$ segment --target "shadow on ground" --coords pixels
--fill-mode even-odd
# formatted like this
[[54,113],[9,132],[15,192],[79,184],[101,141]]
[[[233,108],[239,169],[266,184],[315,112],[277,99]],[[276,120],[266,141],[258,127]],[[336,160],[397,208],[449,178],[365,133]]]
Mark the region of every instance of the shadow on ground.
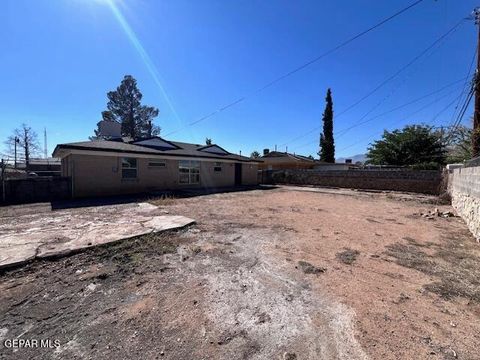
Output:
[[116,205],[141,202],[153,199],[164,199],[187,198],[215,194],[241,192],[253,190],[264,190],[264,191],[276,189],[278,187],[272,186],[257,185],[259,186],[243,186],[220,188],[211,188],[189,189],[169,191],[160,191],[130,195],[123,195],[99,197],[92,197],[79,199],[51,201],[51,210],[57,210],[73,208],[89,207],[111,205]]

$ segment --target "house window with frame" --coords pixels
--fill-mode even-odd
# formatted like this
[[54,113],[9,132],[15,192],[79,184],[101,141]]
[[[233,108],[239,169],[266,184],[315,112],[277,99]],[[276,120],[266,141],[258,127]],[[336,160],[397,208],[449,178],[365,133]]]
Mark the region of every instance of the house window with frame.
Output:
[[179,160],[179,184],[200,184],[200,161],[190,160]]
[[222,170],[222,163],[220,162],[215,162],[214,165],[214,172],[221,172]]
[[137,177],[137,159],[135,158],[122,158],[121,160],[122,174],[122,179],[136,179]]

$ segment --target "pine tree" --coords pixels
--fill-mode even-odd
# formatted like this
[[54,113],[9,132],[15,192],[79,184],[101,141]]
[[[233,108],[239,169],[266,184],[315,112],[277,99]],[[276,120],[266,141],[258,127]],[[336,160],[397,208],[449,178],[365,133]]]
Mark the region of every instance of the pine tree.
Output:
[[137,86],[136,80],[130,75],[126,75],[115,91],[108,92],[107,96],[109,100],[107,104],[108,111],[101,112],[103,120],[114,121],[121,123],[121,130],[122,136],[129,136],[135,139],[145,137],[151,137],[160,133],[160,128],[153,124],[153,119],[158,115],[159,111],[157,108],[143,105],[141,105],[142,95]]
[[335,150],[333,134],[333,104],[330,87],[327,91],[326,100],[326,105],[325,110],[323,114],[323,131],[320,135],[320,150],[319,152],[320,160],[330,163],[335,163]]
[[255,159],[260,157],[260,153],[257,151],[253,151],[250,156],[250,157]]

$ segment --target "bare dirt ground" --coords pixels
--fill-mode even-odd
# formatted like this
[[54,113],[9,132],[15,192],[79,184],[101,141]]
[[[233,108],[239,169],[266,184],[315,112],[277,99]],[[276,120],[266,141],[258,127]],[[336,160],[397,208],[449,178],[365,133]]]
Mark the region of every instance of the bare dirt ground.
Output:
[[[459,218],[425,217],[421,214],[438,207],[442,210],[451,210],[448,206],[436,206],[434,198],[422,196],[348,191],[280,188],[203,196],[181,199],[152,201],[170,214],[187,216],[196,220],[197,224],[181,231],[159,235],[147,235],[116,244],[89,249],[83,253],[51,261],[36,261],[19,269],[7,271],[0,275],[0,357],[7,359],[161,359],[477,359],[480,340],[480,247]],[[61,346],[41,349],[14,349],[5,347],[5,339],[57,339]]]

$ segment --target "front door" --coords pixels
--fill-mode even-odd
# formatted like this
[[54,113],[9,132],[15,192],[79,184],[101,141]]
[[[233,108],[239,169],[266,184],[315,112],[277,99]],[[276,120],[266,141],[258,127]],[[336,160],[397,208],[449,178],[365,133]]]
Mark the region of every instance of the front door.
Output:
[[240,186],[242,183],[242,164],[240,163],[235,163],[235,186]]

